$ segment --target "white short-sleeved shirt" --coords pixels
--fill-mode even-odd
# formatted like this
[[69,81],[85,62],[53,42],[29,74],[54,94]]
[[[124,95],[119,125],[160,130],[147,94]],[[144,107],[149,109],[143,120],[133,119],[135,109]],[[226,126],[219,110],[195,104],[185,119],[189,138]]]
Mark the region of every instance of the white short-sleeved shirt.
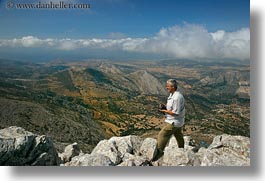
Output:
[[166,114],[166,117],[165,122],[170,123],[168,124],[173,124],[174,122],[174,127],[181,127],[184,125],[185,117],[185,108],[184,103],[185,105],[185,100],[183,96],[179,91],[175,91],[173,94],[171,93],[168,98],[166,108],[167,106],[167,110],[171,110],[174,114],[175,115]]

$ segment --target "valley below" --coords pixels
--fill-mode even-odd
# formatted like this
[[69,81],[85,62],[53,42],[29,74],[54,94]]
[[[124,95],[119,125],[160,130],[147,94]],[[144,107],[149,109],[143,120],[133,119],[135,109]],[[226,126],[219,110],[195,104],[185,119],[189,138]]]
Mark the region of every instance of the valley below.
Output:
[[44,63],[37,63],[6,60],[0,60],[0,129],[12,126],[20,126],[32,132],[49,136],[53,139],[58,150],[62,150],[67,145],[77,141],[83,151],[90,152],[99,141],[116,136],[136,135],[144,138],[149,137],[155,138],[163,125],[164,117],[158,110],[160,103],[166,103],[168,95],[165,86],[166,80],[173,78],[179,82],[179,90],[185,97],[186,114],[185,125],[183,129],[184,135],[193,137],[198,144],[207,147],[215,136],[225,133],[231,135],[238,135],[250,137],[250,67],[249,62],[240,62],[231,60],[221,61],[199,61],[182,59],[180,60],[146,61],[85,60],[79,61],[67,61],[57,60]]

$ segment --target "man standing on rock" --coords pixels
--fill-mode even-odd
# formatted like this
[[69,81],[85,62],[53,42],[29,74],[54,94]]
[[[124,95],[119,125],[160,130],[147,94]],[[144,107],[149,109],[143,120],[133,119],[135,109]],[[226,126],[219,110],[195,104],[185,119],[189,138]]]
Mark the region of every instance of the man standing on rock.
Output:
[[167,90],[170,94],[167,100],[167,104],[166,105],[162,104],[161,107],[160,112],[164,113],[166,117],[165,122],[166,126],[159,132],[157,142],[157,149],[158,147],[157,153],[153,161],[155,161],[162,157],[164,153],[164,149],[166,146],[171,136],[174,135],[177,141],[179,149],[180,148],[184,148],[184,141],[182,131],[182,126],[184,125],[185,117],[185,105],[184,107],[185,100],[182,94],[178,91],[177,90],[177,81],[173,79],[169,79],[166,83],[166,88]]

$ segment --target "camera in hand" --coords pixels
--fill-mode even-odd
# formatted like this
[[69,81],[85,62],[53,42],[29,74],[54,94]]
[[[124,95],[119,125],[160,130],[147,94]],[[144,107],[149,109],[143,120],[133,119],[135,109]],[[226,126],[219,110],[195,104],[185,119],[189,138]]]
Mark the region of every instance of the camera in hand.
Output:
[[160,104],[160,110],[167,110],[166,106],[164,104]]
[[[160,104],[159,109],[160,110],[167,110],[166,106],[164,104]],[[164,112],[163,114],[165,114]]]

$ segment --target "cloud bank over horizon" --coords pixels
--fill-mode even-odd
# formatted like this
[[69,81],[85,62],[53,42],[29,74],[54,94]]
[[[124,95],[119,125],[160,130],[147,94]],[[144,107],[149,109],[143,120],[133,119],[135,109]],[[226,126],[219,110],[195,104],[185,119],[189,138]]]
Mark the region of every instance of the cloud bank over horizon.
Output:
[[[83,39],[74,39],[66,38],[62,39],[52,38],[45,38],[45,39],[30,35],[31,36],[25,36],[21,38],[7,39],[0,39],[0,49],[3,48],[43,48],[55,50],[62,52],[66,51],[85,50],[94,51],[92,50],[103,51],[116,51],[135,53],[145,53],[158,55],[163,57],[172,58],[201,59],[205,58],[216,59],[231,59],[246,60],[250,59],[250,28],[242,28],[237,31],[231,32],[227,32],[223,30],[219,30],[215,32],[210,32],[204,27],[200,25],[188,24],[187,23],[182,26],[176,26],[165,28],[161,28],[159,32],[152,37],[142,38],[132,38],[128,37],[99,39],[101,38]],[[16,53],[11,51],[9,52]]]

